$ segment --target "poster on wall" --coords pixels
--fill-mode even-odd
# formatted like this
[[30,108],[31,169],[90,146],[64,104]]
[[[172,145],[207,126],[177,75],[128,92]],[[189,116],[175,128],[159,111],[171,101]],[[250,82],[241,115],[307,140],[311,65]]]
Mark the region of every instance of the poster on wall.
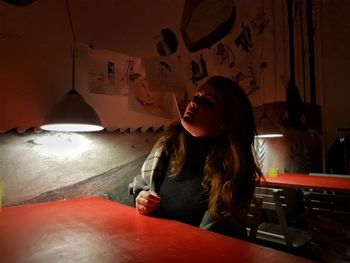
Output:
[[146,77],[142,75],[138,75],[135,79],[132,80],[129,87],[128,106],[128,110],[152,115],[160,117],[172,119],[174,114],[174,101],[172,93],[168,92],[163,92],[152,90],[150,89],[148,81]]
[[253,33],[252,35],[253,37],[258,36],[263,33],[269,22],[269,17],[263,8],[256,8],[254,13],[251,16],[250,22],[249,23]]
[[143,61],[147,78],[149,84],[149,88],[154,91],[163,92],[177,92],[185,89],[185,77],[183,67],[182,67],[180,58],[177,56],[168,56],[164,57],[155,57],[144,59]]
[[128,95],[128,93],[130,82],[134,75],[141,71],[141,59],[136,57],[129,56],[102,49],[90,48],[88,55],[88,85],[90,93],[121,96]]
[[242,23],[241,22],[241,27],[239,32],[237,36],[235,38],[235,44],[238,49],[247,53],[250,53],[253,47],[252,35],[251,30],[248,24]]
[[187,86],[190,86],[189,91],[200,86],[211,76],[219,74],[216,67],[215,58],[212,53],[209,49],[204,49],[197,52],[192,53],[182,57],[182,63],[186,78]]
[[227,77],[231,78],[233,70],[236,66],[237,62],[236,53],[237,53],[237,49],[234,42],[234,38],[232,34],[229,34],[229,35],[225,37],[210,47],[210,51],[212,54],[211,56],[215,58],[212,63],[216,64],[214,66],[217,70],[218,74]]
[[[252,49],[247,52],[244,48],[240,48],[240,45],[237,45],[237,36],[233,34],[230,34],[215,44],[209,49],[215,59],[214,60],[215,67],[219,75],[221,75],[232,79],[241,86],[246,93],[248,95],[255,91],[259,88],[257,78],[258,70],[255,65],[256,63],[253,59]],[[242,32],[238,33],[239,36]]]
[[260,69],[257,68],[254,62],[253,62],[249,60],[247,61],[243,61],[238,65],[237,66],[233,73],[232,77],[235,82],[239,84],[239,85],[245,92],[248,95],[259,89],[258,78],[259,80]]
[[[145,69],[149,90],[148,92],[149,96],[148,98],[157,96],[156,93],[166,97],[165,100],[169,101],[168,95],[172,93],[173,99],[173,104],[175,104],[177,109],[177,115],[182,116],[190,97],[195,93],[197,89],[192,82],[189,82],[186,75],[184,60],[179,56],[168,56],[164,57],[157,57],[146,59],[144,61]],[[129,102],[134,101],[134,103],[128,107],[135,107],[136,101],[140,104],[143,104],[136,96],[140,95],[135,92],[129,95]],[[165,112],[167,116],[171,112],[170,108],[166,110],[163,106],[163,110],[155,115],[163,116]],[[143,92],[146,89],[139,89]],[[171,116],[175,118],[179,116]],[[143,106],[144,108],[148,106]],[[158,114],[162,112],[163,114]]]

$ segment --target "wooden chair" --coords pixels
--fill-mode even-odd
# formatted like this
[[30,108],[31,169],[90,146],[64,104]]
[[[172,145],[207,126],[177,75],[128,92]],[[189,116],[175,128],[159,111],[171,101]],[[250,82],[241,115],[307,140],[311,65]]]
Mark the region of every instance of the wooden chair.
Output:
[[323,262],[350,262],[350,195],[343,195],[323,193],[305,193],[305,205],[307,210],[307,214],[310,222],[310,228],[312,231],[312,241],[311,239],[309,250],[312,256]]
[[315,216],[321,216],[332,219],[336,221],[344,224],[350,226],[350,195],[340,194],[327,193],[323,192],[324,193],[318,192],[305,192],[304,197],[306,209],[311,225],[311,227]]
[[250,206],[247,216],[246,221],[246,226],[248,237],[248,241],[253,242],[255,242],[257,233],[258,227],[260,223],[262,211],[262,205],[263,201],[261,198],[257,197],[253,197]]
[[289,226],[288,223],[285,212],[285,209],[288,205],[283,194],[283,190],[274,188],[257,187],[255,191],[255,196],[263,199],[262,209],[268,211],[272,211],[276,214],[277,222],[271,222],[267,221],[260,224],[258,228],[257,235],[257,239],[278,244],[281,245],[286,246],[287,250],[291,252],[295,252],[297,248],[301,247],[310,241],[311,237],[311,233],[306,229],[301,229]]

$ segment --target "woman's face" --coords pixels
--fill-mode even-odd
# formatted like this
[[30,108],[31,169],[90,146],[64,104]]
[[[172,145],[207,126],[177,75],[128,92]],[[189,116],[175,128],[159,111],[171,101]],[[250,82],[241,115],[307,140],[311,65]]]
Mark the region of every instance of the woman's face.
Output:
[[206,84],[201,87],[195,95],[193,99],[189,102],[187,106],[184,114],[181,120],[182,126],[191,134],[196,137],[213,137],[218,136],[222,134],[225,128],[224,126],[223,113],[224,108],[223,103],[223,99],[221,95],[211,84]]

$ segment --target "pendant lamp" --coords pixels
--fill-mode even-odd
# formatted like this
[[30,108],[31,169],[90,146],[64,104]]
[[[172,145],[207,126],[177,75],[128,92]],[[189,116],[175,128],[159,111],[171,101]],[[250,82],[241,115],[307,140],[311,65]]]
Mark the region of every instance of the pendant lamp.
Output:
[[69,4],[69,0],[66,0],[66,6],[73,38],[73,50],[72,55],[73,59],[72,70],[72,88],[62,99],[62,100],[53,107],[45,118],[41,129],[51,131],[81,132],[85,132],[98,131],[103,130],[102,124],[100,119],[98,115],[94,110],[75,89],[75,69],[76,47],[76,39],[71,17]]
[[257,135],[254,137],[259,138],[270,138],[283,137],[283,134],[282,134],[280,129],[276,123],[271,119],[268,116],[266,112],[264,112],[257,126]]
[[44,123],[41,127],[42,129],[50,131],[61,131],[80,132],[99,131],[103,129],[101,122],[97,114],[90,105],[86,103],[84,99],[76,90],[72,89],[63,97],[61,101],[54,106],[46,117]]
[[270,138],[283,137],[281,130],[277,124],[270,118],[269,118],[265,108],[266,108],[265,103],[265,93],[264,76],[264,72],[262,72],[266,69],[267,65],[267,61],[264,60],[264,32],[265,30],[263,24],[264,26],[264,18],[265,14],[264,9],[264,0],[262,1],[261,26],[262,26],[261,39],[260,69],[259,76],[260,82],[262,86],[263,96],[262,94],[263,102],[263,112],[262,116],[257,123],[257,134],[254,138]]

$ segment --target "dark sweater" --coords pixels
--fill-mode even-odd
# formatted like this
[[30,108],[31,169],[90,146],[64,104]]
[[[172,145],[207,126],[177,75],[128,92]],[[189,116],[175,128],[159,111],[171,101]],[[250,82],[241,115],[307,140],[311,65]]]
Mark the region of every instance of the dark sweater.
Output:
[[167,173],[160,186],[159,193],[161,200],[159,215],[166,218],[169,218],[193,225],[198,226],[205,212],[208,208],[208,193],[204,188],[202,184],[205,160],[210,151],[211,147],[215,142],[215,139],[199,138],[188,136],[187,145],[186,161],[182,170],[175,178],[171,178]]

